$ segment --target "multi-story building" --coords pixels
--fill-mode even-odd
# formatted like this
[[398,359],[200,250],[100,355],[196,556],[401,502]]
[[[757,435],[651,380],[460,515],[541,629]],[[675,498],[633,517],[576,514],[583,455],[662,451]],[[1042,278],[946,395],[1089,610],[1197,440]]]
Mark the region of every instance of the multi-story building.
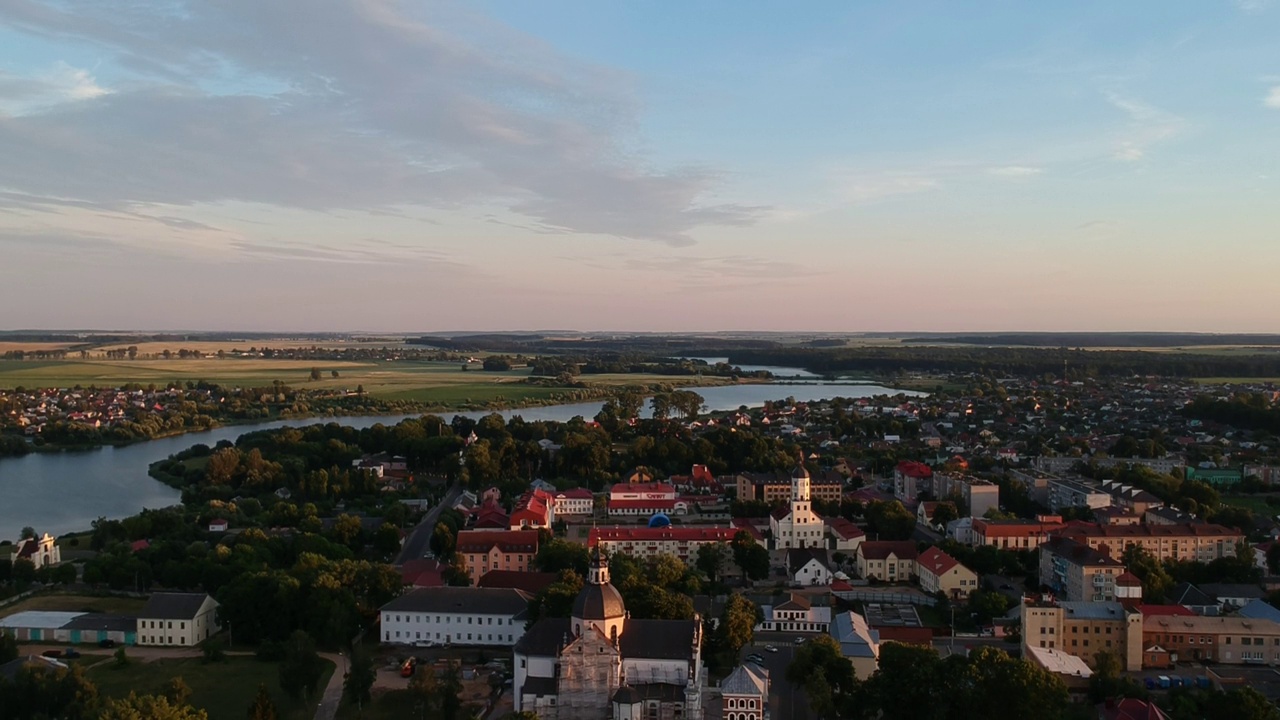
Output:
[[879,632],[871,628],[864,617],[852,611],[838,613],[833,620],[831,634],[840,645],[842,655],[852,663],[856,676],[861,680],[867,680],[878,668],[878,659],[880,647],[880,637]]
[[556,491],[553,495],[553,509],[555,516],[574,515],[590,515],[594,513],[594,497],[590,490],[583,488]]
[[420,588],[400,596],[380,608],[381,640],[385,643],[410,644],[421,643],[479,646],[513,646],[524,634],[530,594],[520,590],[505,588],[446,587]]
[[780,549],[823,547],[825,543],[825,522],[812,510],[811,499],[811,477],[803,463],[799,463],[793,471],[790,479],[791,485],[787,506],[775,509],[770,516],[770,528],[775,548]]
[[1015,550],[1025,550],[1038,548],[1052,533],[1065,527],[1060,516],[1043,515],[1034,520],[1017,519],[1011,520],[992,520],[975,517],[972,522],[972,542],[974,546],[989,545],[1002,549]]
[[915,572],[918,553],[916,543],[912,541],[865,541],[859,545],[856,554],[856,566],[859,576],[864,579],[875,579],[886,582],[908,581]]
[[[769,473],[740,473],[735,477],[738,499],[762,501],[770,504],[790,501],[792,487],[790,474],[782,470]],[[809,479],[810,489],[810,497],[814,500],[829,502],[839,502],[844,491],[845,479],[840,473],[834,470],[826,470],[811,474]]]
[[1237,545],[1245,540],[1240,532],[1220,525],[1204,523],[1200,524],[1153,525],[1122,525],[1074,524],[1056,533],[1118,559],[1127,547],[1136,545],[1144,548],[1159,560],[1210,562],[1216,559],[1235,556]]
[[831,617],[831,607],[823,604],[814,605],[810,596],[793,593],[785,601],[776,605],[761,605],[763,621],[755,627],[756,631],[772,632],[827,633],[830,627]]
[[1125,509],[1141,517],[1149,508],[1159,507],[1165,504],[1156,496],[1148,491],[1114,481],[1103,481],[1100,486],[1101,490],[1112,496],[1112,505]]
[[1063,479],[1059,478],[1049,482],[1047,490],[1048,507],[1052,512],[1059,513],[1069,508],[1080,508],[1097,509],[1109,507],[1112,501],[1112,496],[1104,491],[1096,484],[1070,479]]
[[532,567],[538,548],[538,530],[465,530],[457,533],[456,552],[462,559],[473,585],[477,585],[484,574],[492,570],[528,571]]
[[1012,469],[1008,471],[1012,480],[1022,485],[1027,490],[1029,498],[1043,506],[1048,506],[1048,489],[1049,483],[1059,478],[1057,476],[1037,469]]
[[1142,637],[1145,646],[1158,646],[1169,652],[1169,661],[1214,662],[1229,664],[1280,664],[1280,623],[1263,619],[1229,616],[1188,616],[1149,615],[1144,618]]
[[933,493],[933,471],[929,466],[919,462],[905,460],[899,462],[894,471],[894,495],[897,499],[907,502],[915,502],[920,493],[926,492]]
[[1116,599],[1115,578],[1125,572],[1125,566],[1116,559],[1066,537],[1052,537],[1040,545],[1040,558],[1039,581],[1062,599],[1069,601],[1111,601]]
[[933,479],[933,490],[935,497],[941,499],[958,496],[962,499],[963,504],[969,508],[969,517],[981,517],[991,510],[999,508],[999,486],[994,483],[968,475],[951,473],[937,473]]
[[930,547],[917,557],[915,573],[924,592],[932,594],[941,592],[952,600],[964,600],[978,587],[977,574],[937,547]]
[[218,630],[215,620],[217,602],[205,593],[180,593],[158,592],[152,594],[137,618],[136,637],[138,645],[193,647],[212,636]]
[[647,527],[615,527],[593,527],[588,537],[588,548],[598,548],[607,554],[621,553],[640,558],[647,558],[665,554],[675,556],[686,562],[695,560],[699,547],[711,543],[729,543],[740,529],[733,527],[708,527],[670,526],[653,528]]
[[1059,601],[1037,598],[1025,598],[1021,610],[1023,646],[1057,649],[1080,657],[1091,667],[1095,666],[1097,653],[1102,652],[1114,653],[1120,658],[1126,670],[1136,671],[1142,668],[1143,638],[1143,616],[1135,610],[1127,609],[1118,602],[1093,602]]

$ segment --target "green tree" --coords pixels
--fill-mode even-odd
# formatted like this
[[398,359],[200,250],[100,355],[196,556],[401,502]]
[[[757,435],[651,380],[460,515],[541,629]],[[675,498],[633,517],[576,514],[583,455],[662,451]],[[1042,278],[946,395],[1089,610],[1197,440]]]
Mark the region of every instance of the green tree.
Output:
[[315,381],[320,380],[322,376],[320,368],[316,367],[312,367],[310,371],[309,378],[311,381]]
[[0,630],[0,665],[15,660],[19,655],[19,649],[16,640],[13,635],[4,630]]
[[121,645],[115,652],[113,656],[115,665],[116,667],[121,668],[128,666],[130,662],[125,647]]
[[33,527],[29,526],[25,526],[21,529],[20,536],[20,540],[35,539],[36,537],[36,532]]
[[971,593],[967,602],[967,611],[975,616],[975,620],[984,625],[992,622],[994,618],[1001,617],[1009,610],[1010,602],[1008,598],[1001,593],[993,591],[987,591],[979,589]]
[[[344,698],[350,703],[354,703],[360,706],[369,703],[371,696],[371,689],[376,678],[376,671],[372,659],[367,652],[359,648],[353,648],[350,657],[350,667],[344,683]],[[431,672],[429,668],[423,672]]]
[[695,563],[696,567],[713,583],[719,580],[726,558],[729,553],[728,546],[724,543],[704,543],[698,547]]
[[252,703],[248,709],[248,716],[249,720],[279,720],[279,712],[264,683],[260,683],[258,690]]
[[284,657],[279,667],[279,681],[282,689],[291,697],[298,700],[311,697],[316,691],[323,672],[323,661],[316,652],[315,643],[305,631],[297,630],[291,634],[284,647]]
[[752,601],[739,594],[733,594],[728,597],[715,631],[720,637],[719,646],[732,657],[736,658],[744,647],[752,642],[754,627],[763,620],[763,613]]
[[793,685],[804,688],[814,714],[822,718],[859,718],[870,714],[870,709],[860,699],[862,685],[856,677],[852,663],[843,656],[839,645],[831,636],[819,635],[799,646],[785,672],[785,680]]
[[731,543],[731,548],[735,563],[750,580],[756,581],[763,580],[768,577],[770,562],[768,551],[756,542],[750,533],[744,530],[736,533]]
[[389,523],[384,522],[374,534],[373,543],[374,548],[380,553],[384,555],[390,555],[398,552],[401,546],[400,532],[397,527]]
[[916,518],[897,500],[887,502],[873,501],[866,508],[865,513],[869,528],[879,540],[908,540],[914,532],[916,524]]
[[1130,698],[1147,699],[1148,693],[1136,680],[1124,675],[1124,667],[1121,657],[1115,652],[1101,651],[1095,654],[1094,672],[1089,681],[1089,697],[1091,702],[1097,704],[1109,699],[1126,697]]
[[452,557],[454,553],[456,545],[456,538],[454,532],[444,522],[438,522],[435,527],[429,542],[430,547],[434,555],[438,558],[443,560]]
[[944,527],[949,523],[959,518],[955,505],[949,502],[940,502],[935,507],[932,515],[930,519],[935,526]]
[[98,720],[209,720],[205,710],[198,710],[188,705],[172,703],[167,697],[160,695],[141,695],[131,692],[127,698],[106,700]]
[[172,704],[181,706],[188,704],[192,692],[190,687],[180,675],[171,679],[165,686],[163,694]]
[[1156,603],[1162,602],[1172,589],[1174,581],[1163,565],[1149,551],[1138,545],[1131,545],[1125,549],[1122,555],[1122,561],[1129,571],[1139,578],[1142,584],[1144,601]]
[[540,544],[534,561],[537,568],[543,572],[553,572],[572,571],[582,578],[588,575],[589,550],[583,545],[558,538],[553,538]]

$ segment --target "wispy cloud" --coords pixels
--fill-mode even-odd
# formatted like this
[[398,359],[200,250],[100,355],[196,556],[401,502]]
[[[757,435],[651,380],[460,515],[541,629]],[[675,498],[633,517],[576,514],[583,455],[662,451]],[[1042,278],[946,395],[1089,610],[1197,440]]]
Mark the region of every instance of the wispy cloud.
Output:
[[[112,57],[118,66],[134,73],[126,87],[110,94],[82,69],[62,68],[57,86],[67,99],[91,99],[92,103],[65,103],[18,115],[0,127],[0,186],[39,196],[54,195],[126,207],[155,203],[175,206],[240,201],[314,210],[377,210],[400,206],[456,209],[498,204],[559,232],[609,235],[682,245],[692,243],[692,231],[705,225],[754,223],[759,209],[708,199],[721,180],[718,170],[689,167],[655,168],[634,150],[640,110],[629,75],[562,56],[542,42],[458,6],[341,0],[316,4],[310,0],[178,2],[166,12],[122,0],[33,1],[0,4],[0,23],[27,33],[80,42]],[[206,89],[208,78],[228,76],[216,94]],[[12,87],[31,78],[7,78]],[[263,93],[262,86],[288,90]]]
[[928,174],[906,173],[884,173],[880,174],[846,176],[840,179],[837,186],[838,192],[845,202],[857,205],[874,203],[899,196],[916,194],[935,190],[942,186],[939,178]]
[[1126,114],[1129,120],[1128,127],[1117,140],[1113,155],[1115,159],[1127,162],[1133,162],[1143,159],[1151,147],[1174,138],[1186,128],[1186,119],[1141,101],[1125,97],[1110,91],[1106,96],[1109,103]]
[[1271,4],[1271,0],[1233,0],[1233,4],[1242,11],[1249,14],[1255,14],[1266,10]]
[[1043,168],[1035,167],[1016,165],[993,167],[987,170],[987,174],[1006,177],[1028,177],[1038,175],[1043,173]]
[[1269,89],[1268,93],[1262,103],[1267,107],[1276,109],[1280,109],[1280,85],[1275,85]]
[[111,90],[99,84],[90,71],[72,66],[64,62],[58,62],[45,71],[29,75],[22,75],[0,70],[0,112],[13,115],[41,112],[61,104],[94,99],[111,93]]

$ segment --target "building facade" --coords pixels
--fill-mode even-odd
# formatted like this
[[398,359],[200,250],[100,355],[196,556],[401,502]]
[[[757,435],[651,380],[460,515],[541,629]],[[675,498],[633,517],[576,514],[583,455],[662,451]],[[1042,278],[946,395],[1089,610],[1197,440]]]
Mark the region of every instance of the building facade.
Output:
[[21,540],[16,544],[11,556],[11,562],[15,563],[20,560],[28,560],[36,569],[61,563],[60,549],[56,544],[55,539],[46,532],[41,538],[29,538]]
[[1055,479],[1049,483],[1047,497],[1049,509],[1053,512],[1058,513],[1070,508],[1078,508],[1099,509],[1111,506],[1112,496],[1096,485],[1072,479]]
[[381,642],[400,644],[428,644],[470,646],[512,646],[523,637],[530,595],[520,590],[504,588],[445,587],[419,588],[403,595],[380,607]]
[[1190,561],[1206,563],[1216,559],[1235,556],[1237,545],[1245,541],[1241,532],[1219,525],[1206,523],[1187,523],[1164,525],[1121,525],[1075,524],[1062,530],[1058,534],[1118,559],[1129,546],[1140,546],[1160,560]]
[[[771,473],[740,473],[735,478],[738,499],[762,501],[770,504],[789,501],[792,491],[791,478],[783,471]],[[839,472],[832,470],[820,472],[810,477],[810,495],[812,499],[829,502],[838,502],[843,494],[845,479]]]
[[702,695],[707,676],[701,660],[702,628],[699,616],[691,620],[643,620],[630,618],[620,593],[610,584],[607,562],[598,549],[593,552],[588,581],[574,603],[570,618],[542,618],[527,631],[514,648],[514,712],[531,711],[543,720],[650,720],[702,720]]
[[720,683],[721,709],[720,717],[724,720],[763,720],[769,715],[767,707],[770,689],[770,677],[767,669],[753,663],[746,663],[737,667]]
[[1125,572],[1125,566],[1118,560],[1065,537],[1052,537],[1040,546],[1039,581],[1063,600],[1074,601],[1111,601],[1117,599],[1115,579]]
[[1063,528],[1064,524],[1060,516],[1041,516],[1035,520],[992,520],[974,517],[971,527],[971,538],[974,546],[989,545],[1000,549],[1017,550],[1026,550],[1038,548],[1052,533]]
[[1228,664],[1280,665],[1280,624],[1270,620],[1240,617],[1180,616],[1161,616],[1145,616],[1143,631],[1144,645],[1157,645],[1169,652],[1170,662],[1214,662]]
[[568,515],[573,516],[592,515],[594,511],[594,497],[590,490],[582,488],[558,491],[554,493],[553,509],[556,516]]
[[212,636],[218,629],[215,622],[217,602],[205,593],[170,593],[158,592],[151,595],[137,618],[136,637],[138,645],[193,647]]
[[937,547],[930,547],[920,554],[917,560],[915,573],[918,578],[921,590],[929,594],[941,593],[953,600],[965,600],[978,586],[977,574]]
[[916,543],[912,541],[865,541],[859,545],[856,555],[856,566],[859,576],[864,579],[876,579],[883,582],[903,582],[909,580],[915,572],[918,555]]
[[1083,602],[1050,600],[1045,598],[1026,598],[1021,608],[1023,646],[1055,649],[1080,657],[1092,668],[1098,652],[1112,652],[1120,658],[1126,670],[1136,671],[1142,668],[1143,634],[1143,616],[1139,611],[1127,609],[1118,602]]
[[823,547],[825,543],[825,523],[812,509],[811,504],[809,473],[801,462],[792,473],[789,505],[773,512],[770,517],[770,528],[775,548],[783,550],[798,548]]
[[457,533],[456,552],[463,562],[473,585],[478,585],[484,574],[492,570],[527,571],[531,569],[538,550],[538,531],[531,529],[521,530],[465,530]]
[[588,548],[598,548],[607,554],[621,553],[640,558],[648,558],[665,554],[675,556],[688,563],[696,559],[698,549],[704,545],[718,543],[730,543],[739,529],[732,527],[705,527],[671,526],[651,528],[615,526],[611,527],[593,527],[588,537]]
[[763,621],[754,629],[758,631],[771,632],[826,633],[830,629],[831,609],[828,605],[814,605],[810,596],[792,593],[786,600],[775,605],[762,605]]

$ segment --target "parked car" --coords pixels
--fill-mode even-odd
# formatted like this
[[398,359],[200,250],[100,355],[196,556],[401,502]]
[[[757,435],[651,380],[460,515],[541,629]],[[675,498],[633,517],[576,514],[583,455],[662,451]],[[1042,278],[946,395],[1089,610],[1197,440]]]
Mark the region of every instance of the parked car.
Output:
[[116,641],[111,639],[104,639],[99,641],[98,646],[102,648],[112,648],[116,646]]
[[57,658],[62,656],[62,652],[58,650],[48,650],[41,653],[42,656],[52,658]]
[[400,666],[400,673],[401,677],[408,678],[414,675],[417,663],[417,658],[413,657],[410,657]]
[[796,637],[794,641],[794,644],[799,645],[803,644],[805,642],[805,638],[803,637]]
[[81,657],[81,654],[75,648],[70,648],[63,652],[63,657],[69,659],[77,659]]
[[773,645],[766,645],[765,648],[766,652],[774,653],[778,652],[778,648]]

